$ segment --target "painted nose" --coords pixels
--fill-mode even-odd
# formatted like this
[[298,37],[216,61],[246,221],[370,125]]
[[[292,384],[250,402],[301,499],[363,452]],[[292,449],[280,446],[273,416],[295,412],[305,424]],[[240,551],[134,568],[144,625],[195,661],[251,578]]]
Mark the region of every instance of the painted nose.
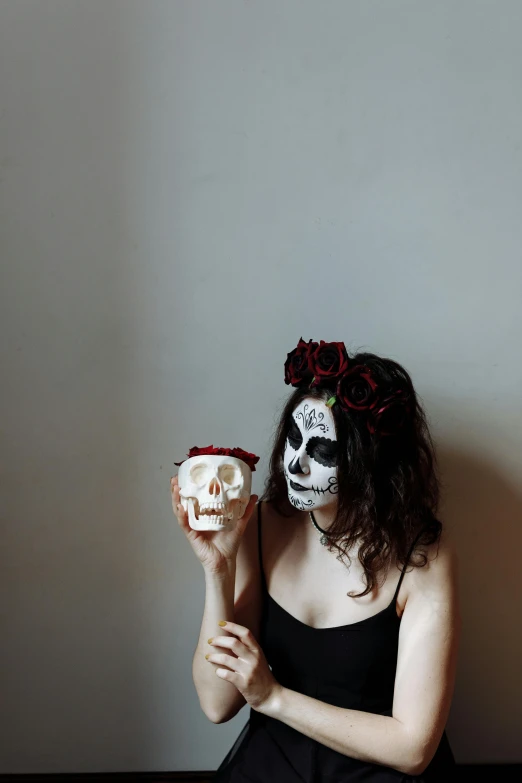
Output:
[[298,474],[305,474],[305,471],[301,465],[299,458],[300,457],[296,457],[288,466],[289,473],[293,475]]
[[220,493],[220,486],[218,481],[214,478],[213,478],[210,483],[209,488],[209,494],[211,495],[218,496]]

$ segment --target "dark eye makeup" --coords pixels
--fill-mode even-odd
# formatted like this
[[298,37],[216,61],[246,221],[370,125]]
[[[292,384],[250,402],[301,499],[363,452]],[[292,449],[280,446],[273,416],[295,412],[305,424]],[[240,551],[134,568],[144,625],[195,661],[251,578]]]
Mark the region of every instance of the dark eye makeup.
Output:
[[306,451],[310,457],[319,463],[327,467],[333,467],[337,465],[338,448],[337,441],[322,437],[311,437],[306,446]]
[[297,425],[293,419],[292,419],[287,436],[290,445],[294,450],[298,450],[302,446],[303,439],[302,435]]

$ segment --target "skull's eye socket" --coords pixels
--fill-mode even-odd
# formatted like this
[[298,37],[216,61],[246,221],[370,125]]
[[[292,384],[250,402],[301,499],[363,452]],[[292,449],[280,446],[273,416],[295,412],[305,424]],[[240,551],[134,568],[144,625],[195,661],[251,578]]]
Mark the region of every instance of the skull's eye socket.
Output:
[[219,475],[221,479],[225,484],[232,485],[236,485],[240,483],[241,475],[241,471],[237,466],[230,464],[222,464],[219,469]]
[[210,478],[210,470],[208,465],[204,463],[197,463],[191,467],[190,472],[190,477],[193,483],[200,486],[206,483]]

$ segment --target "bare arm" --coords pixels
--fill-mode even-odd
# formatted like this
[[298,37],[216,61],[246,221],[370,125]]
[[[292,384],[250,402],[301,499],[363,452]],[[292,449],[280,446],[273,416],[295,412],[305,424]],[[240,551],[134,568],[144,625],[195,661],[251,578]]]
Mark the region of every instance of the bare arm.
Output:
[[225,619],[232,619],[234,615],[234,595],[236,572],[236,564],[230,564],[229,568],[219,573],[205,572],[205,604],[200,633],[198,643],[193,657],[192,670],[194,684],[198,695],[201,708],[209,719],[216,723],[221,722],[221,711],[224,706],[230,710],[238,700],[238,691],[233,685],[216,677],[213,668],[208,666],[205,656],[211,650],[207,640],[218,633],[225,634],[225,630],[219,627],[218,622]]
[[206,586],[205,605],[200,633],[192,664],[193,679],[202,710],[213,723],[226,722],[236,715],[246,702],[242,695],[233,684],[215,676],[215,666],[210,666],[204,655],[213,653],[213,649],[207,640],[217,635],[229,635],[226,630],[218,625],[220,620],[235,621],[249,628],[258,639],[261,604],[260,578],[257,555],[257,509],[254,509],[242,537],[235,562],[228,563],[228,567],[216,571],[205,570],[205,580]]

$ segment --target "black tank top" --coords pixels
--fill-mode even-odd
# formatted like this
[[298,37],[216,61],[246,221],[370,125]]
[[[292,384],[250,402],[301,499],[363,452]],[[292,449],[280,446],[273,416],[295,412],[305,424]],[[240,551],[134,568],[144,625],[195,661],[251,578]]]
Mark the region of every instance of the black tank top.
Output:
[[[398,647],[398,638],[401,619],[396,614],[396,601],[409,557],[403,568],[392,600],[389,605],[378,613],[353,623],[335,627],[313,628],[300,621],[280,606],[268,592],[262,561],[261,506],[258,502],[258,546],[263,596],[263,604],[259,643],[277,681],[285,687],[339,707],[391,716]],[[279,720],[262,715],[251,708],[248,721],[212,779],[214,783],[384,783],[402,781],[447,781],[457,769],[445,730],[434,758],[421,776],[413,777],[386,766],[361,761],[340,753],[301,733]],[[423,530],[421,530],[410,548],[410,556]]]

